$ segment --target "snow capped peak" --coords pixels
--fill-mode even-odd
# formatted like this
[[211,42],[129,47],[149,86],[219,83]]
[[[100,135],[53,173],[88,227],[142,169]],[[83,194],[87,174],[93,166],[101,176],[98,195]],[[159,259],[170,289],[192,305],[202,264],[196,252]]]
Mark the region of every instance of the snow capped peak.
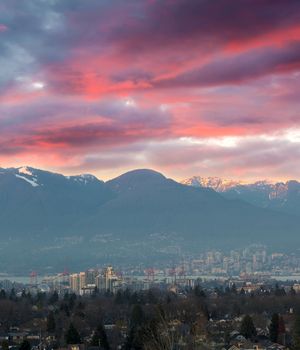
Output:
[[28,183],[33,187],[37,187],[41,185],[38,182],[37,176],[30,170],[32,169],[26,166],[22,166],[24,167],[17,168],[17,173],[15,173],[15,177],[22,180],[27,182]]
[[94,180],[95,178],[96,177],[90,174],[80,174],[79,177],[80,177],[87,180]]
[[[206,187],[214,189],[217,192],[223,193],[225,194],[231,190],[240,196],[244,197],[248,195],[252,196],[258,194],[267,198],[271,201],[275,200],[284,201],[288,198],[290,192],[300,196],[300,183],[296,181],[279,182],[275,182],[268,180],[261,180],[249,183],[238,181],[222,179],[217,177],[206,177],[195,176],[180,182],[183,184],[195,187]],[[232,192],[230,195],[232,196]]]
[[73,176],[66,176],[67,179],[70,180],[80,183],[84,184],[85,185],[98,179],[94,176],[90,174],[79,174],[81,175]]
[[33,174],[30,169],[26,166],[22,166],[24,167],[21,167],[17,169],[19,174],[30,175],[28,176],[33,176]]
[[85,184],[85,185],[90,182],[95,180],[95,177],[93,175],[87,174],[80,174],[77,178],[79,182],[81,182]]
[[256,182],[252,184],[259,187],[269,186],[273,186],[275,183],[268,180],[262,180],[258,181],[256,181]]
[[222,179],[218,177],[207,177],[195,176],[188,179],[183,180],[181,183],[183,184],[192,186],[197,187],[206,187],[211,188],[218,192],[223,192],[229,189],[238,186],[246,184],[244,182],[225,179]]

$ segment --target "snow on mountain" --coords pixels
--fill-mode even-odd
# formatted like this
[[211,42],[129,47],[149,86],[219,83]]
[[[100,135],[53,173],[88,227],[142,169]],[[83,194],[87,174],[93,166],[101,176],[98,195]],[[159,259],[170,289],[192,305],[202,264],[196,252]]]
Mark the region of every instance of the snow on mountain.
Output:
[[33,187],[37,187],[41,185],[38,183],[38,179],[36,174],[34,174],[34,169],[26,166],[25,166],[14,169],[14,168],[11,169],[15,176],[17,178],[27,182],[28,183]]
[[37,187],[40,185],[37,183],[37,179],[34,177],[31,179],[26,178],[25,176],[20,176],[22,175],[15,174],[16,177],[23,180],[27,182],[33,187]]
[[22,166],[24,167],[21,167],[17,169],[20,175],[21,174],[32,176],[33,174],[31,170],[26,166]]
[[[29,266],[35,264],[45,267],[55,263],[61,266],[66,256],[79,256],[85,263],[94,264],[107,260],[107,252],[121,261],[128,256],[131,260],[139,249],[139,255],[148,260],[155,258],[154,251],[160,257],[165,248],[158,239],[154,250],[149,250],[147,238],[154,234],[176,237],[176,241],[170,238],[167,246],[174,251],[174,245],[188,254],[197,252],[204,247],[216,247],[221,246],[230,249],[257,242],[277,247],[285,244],[287,248],[295,245],[299,242],[300,196],[296,195],[300,189],[300,184],[296,182],[289,182],[288,201],[282,205],[283,201],[270,201],[268,197],[269,192],[250,190],[239,182],[219,179],[215,178],[198,180],[198,185],[213,186],[221,192],[228,188],[227,192],[218,193],[214,191],[180,184],[153,170],[145,169],[135,169],[105,183],[90,175],[67,176],[29,167],[16,168],[0,169],[0,209],[1,218],[0,233],[0,240],[5,243],[5,248],[1,250],[1,260],[5,266],[25,266],[29,271]],[[113,235],[113,244],[95,240],[94,236]],[[64,248],[47,252],[43,248],[57,246],[59,242],[66,242]],[[279,185],[276,189],[278,195],[284,193],[284,186]],[[256,183],[257,188],[269,187],[268,183]],[[233,190],[238,188],[239,194]],[[233,188],[233,182],[238,186]]]
[[18,179],[25,181],[33,187],[44,186],[44,180],[46,185],[50,180],[51,184],[55,176],[56,180],[64,181],[63,179],[71,181],[79,185],[87,185],[93,183],[102,182],[94,176],[90,174],[83,174],[71,176],[66,176],[37,169],[26,166],[21,166],[23,167],[4,169],[0,168],[0,174],[10,174],[14,176]]
[[253,183],[245,183],[238,181],[226,180],[216,177],[206,177],[195,176],[193,177],[182,181],[183,184],[196,187],[206,187],[211,188],[220,193],[226,198],[231,199],[240,199],[260,207],[280,210],[299,215],[300,213],[300,184],[298,181],[292,180],[285,182],[277,182],[277,183],[265,180],[258,181]]
[[86,185],[92,182],[99,181],[96,177],[90,174],[79,174],[81,175],[73,176],[66,176],[67,179],[79,183]]
[[183,184],[192,186],[197,187],[206,187],[211,188],[218,192],[223,192],[231,188],[245,184],[243,182],[237,181],[232,180],[222,179],[218,177],[207,177],[195,176],[188,179],[183,180],[181,183]]

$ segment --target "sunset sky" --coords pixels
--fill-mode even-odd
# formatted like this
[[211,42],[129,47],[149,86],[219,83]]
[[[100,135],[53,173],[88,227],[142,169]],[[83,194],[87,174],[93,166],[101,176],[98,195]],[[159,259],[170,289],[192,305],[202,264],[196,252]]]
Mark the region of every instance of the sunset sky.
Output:
[[300,179],[300,0],[71,0],[0,0],[0,167],[31,166],[67,174],[92,173],[105,180],[133,168],[153,168],[173,178],[181,179],[194,175],[213,176],[249,180],[267,178],[275,180]]

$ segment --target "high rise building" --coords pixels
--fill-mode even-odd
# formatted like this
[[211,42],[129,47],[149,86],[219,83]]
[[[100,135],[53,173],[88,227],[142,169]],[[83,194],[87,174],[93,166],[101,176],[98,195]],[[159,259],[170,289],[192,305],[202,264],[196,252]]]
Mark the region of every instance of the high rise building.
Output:
[[80,283],[79,274],[77,273],[73,274],[72,273],[69,277],[70,286],[70,290],[75,293],[78,294],[80,293]]
[[106,291],[115,292],[118,287],[120,283],[120,279],[114,271],[112,267],[110,266],[103,270],[103,272],[96,277],[96,285],[99,291]]

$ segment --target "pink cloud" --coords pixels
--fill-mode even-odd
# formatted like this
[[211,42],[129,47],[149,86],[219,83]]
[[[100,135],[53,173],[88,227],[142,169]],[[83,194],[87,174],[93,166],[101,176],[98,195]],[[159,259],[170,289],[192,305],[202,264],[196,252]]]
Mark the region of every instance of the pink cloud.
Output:
[[[188,1],[156,1],[104,2],[93,1],[71,6],[44,3],[40,14],[32,14],[24,4],[20,12],[11,7],[6,18],[0,18],[8,27],[0,23],[0,31],[10,30],[3,36],[5,43],[2,49],[6,67],[0,82],[0,162],[10,164],[12,158],[16,163],[32,161],[49,167],[71,169],[102,168],[108,171],[122,163],[123,168],[143,166],[156,166],[169,172],[208,171],[203,164],[208,164],[212,172],[221,172],[246,174],[251,164],[255,173],[267,168],[284,175],[290,161],[288,151],[297,156],[297,150],[285,140],[284,144],[277,134],[291,128],[298,129],[300,108],[298,99],[300,62],[300,5],[298,0],[282,0],[274,1],[248,0],[241,2],[222,0],[218,2],[190,0]],[[179,141],[184,137],[205,140],[212,138],[237,137],[246,138],[255,135],[272,135],[274,143],[239,144],[235,151],[216,147],[182,146]],[[29,87],[36,81],[43,81],[43,88],[37,91]],[[269,151],[258,153],[258,148],[267,146]],[[257,151],[251,154],[252,145]],[[284,163],[284,154],[289,161]],[[165,142],[173,143],[172,147]]]

